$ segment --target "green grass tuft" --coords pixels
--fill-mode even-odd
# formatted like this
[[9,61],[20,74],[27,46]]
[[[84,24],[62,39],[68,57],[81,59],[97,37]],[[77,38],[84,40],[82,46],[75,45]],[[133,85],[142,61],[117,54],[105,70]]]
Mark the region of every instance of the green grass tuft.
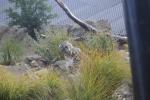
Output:
[[68,39],[67,34],[65,34],[60,32],[56,32],[52,34],[51,35],[48,39],[47,43],[39,44],[41,45],[37,46],[36,53],[37,53],[43,57],[50,61],[54,59],[60,59],[62,56],[60,52],[58,47],[59,47],[60,44],[64,41]]
[[23,47],[20,42],[19,42],[15,40],[8,40],[3,43],[1,48],[0,49],[0,64],[6,65],[15,64],[19,59],[20,61],[20,59],[23,54],[23,48],[22,50]]
[[86,46],[91,49],[94,50],[99,50],[97,51],[102,52],[100,53],[105,55],[111,53],[115,48],[115,40],[114,42],[113,38],[110,37],[105,34],[99,34],[97,35],[91,35],[93,36],[89,35],[87,37]]

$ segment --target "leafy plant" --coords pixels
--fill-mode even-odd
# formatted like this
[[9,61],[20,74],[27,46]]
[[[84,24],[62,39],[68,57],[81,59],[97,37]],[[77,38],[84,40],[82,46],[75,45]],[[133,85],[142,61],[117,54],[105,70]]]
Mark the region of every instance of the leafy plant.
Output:
[[22,44],[15,40],[6,40],[3,44],[1,48],[0,49],[0,63],[6,65],[15,64],[16,61],[20,60],[20,58],[23,54],[23,48],[22,50],[23,46],[21,45]]
[[10,0],[8,1],[14,5],[15,6],[12,6],[8,9],[6,11],[11,20],[10,21],[10,25],[21,25],[19,26],[27,28],[28,33],[33,39],[37,40],[37,36],[36,35],[35,30],[39,31],[40,30],[42,25],[45,24],[49,23],[50,21],[50,19],[54,18],[55,14],[52,14],[51,12],[51,8],[48,3],[48,0]]

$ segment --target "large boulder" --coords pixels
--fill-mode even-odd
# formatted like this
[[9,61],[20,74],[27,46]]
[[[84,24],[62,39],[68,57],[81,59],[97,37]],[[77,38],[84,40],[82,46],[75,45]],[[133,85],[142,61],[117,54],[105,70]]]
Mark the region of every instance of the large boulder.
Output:
[[19,27],[21,26],[0,26],[0,40],[8,39],[12,39],[13,38],[14,39],[23,40],[27,35],[26,29],[24,28]]

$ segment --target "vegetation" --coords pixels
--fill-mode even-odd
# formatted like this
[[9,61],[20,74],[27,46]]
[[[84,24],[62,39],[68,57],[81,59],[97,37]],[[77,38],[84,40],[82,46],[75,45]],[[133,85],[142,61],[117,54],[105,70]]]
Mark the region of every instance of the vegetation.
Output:
[[[79,74],[72,78],[68,77],[68,73],[58,73],[51,70],[46,69],[34,72],[31,72],[24,75],[20,75],[20,76],[10,73],[2,67],[0,65],[0,99],[3,100],[113,100],[112,95],[117,88],[121,85],[124,80],[130,79],[130,70],[129,65],[124,59],[124,55],[119,54],[115,49],[115,42],[110,38],[105,35],[100,35],[96,36],[92,36],[87,39],[86,43],[80,42],[74,42],[78,45],[82,52],[80,65],[79,66]],[[58,48],[59,44],[68,39],[67,35],[62,31],[55,31],[42,42],[40,41],[37,47],[36,52],[44,58],[48,59],[50,61],[56,58],[61,60],[61,54]],[[22,45],[18,42],[14,40],[9,40],[3,44],[0,52],[1,54],[1,64],[6,64],[6,65],[14,63],[20,58],[22,53],[22,48],[21,50]]]
[[15,40],[10,39],[12,40],[7,40],[5,41],[0,49],[0,64],[6,65],[15,64],[16,61],[20,60],[20,56],[21,57],[23,53],[23,48],[22,50],[23,46],[21,45],[22,44]]
[[56,59],[60,59],[62,56],[62,55],[59,50],[59,48],[58,48],[60,44],[66,40],[68,39],[66,38],[68,38],[66,33],[64,33],[61,31],[62,32],[58,31],[55,31],[53,34],[52,33],[48,39],[48,42],[46,43],[41,43],[38,47],[37,45],[36,53],[47,59],[49,61]]
[[0,99],[3,100],[62,100],[61,94],[62,96],[63,92],[61,90],[60,86],[61,80],[59,79],[57,74],[52,72],[53,73],[50,73],[46,71],[44,71],[44,73],[37,74],[38,78],[33,78],[35,79],[25,76],[20,76],[19,78],[17,77],[13,74],[11,74],[5,70],[0,67]]
[[10,25],[20,25],[21,27],[25,27],[27,29],[28,33],[33,39],[37,40],[37,38],[35,30],[39,31],[40,30],[42,25],[45,24],[49,23],[50,22],[50,18],[51,20],[55,15],[51,13],[51,8],[48,4],[48,0],[10,0],[8,1],[14,5],[15,6],[13,6],[8,9],[7,8],[7,13],[10,18],[11,18]]
[[81,50],[85,51],[84,52],[84,56],[83,54],[81,64],[80,71],[81,75],[79,76],[80,80],[70,81],[70,82],[69,86],[67,83],[67,88],[69,100],[113,100],[112,95],[113,93],[117,88],[119,86],[122,84],[122,81],[130,79],[130,70],[128,65],[129,64],[125,62],[120,55],[115,52],[112,52],[108,55],[102,56],[98,56],[101,55],[100,53],[92,50],[87,50],[87,48],[85,48]]
[[115,41],[110,37],[105,34],[97,34],[99,35],[94,35],[90,36],[92,35],[87,36],[87,40],[86,43],[87,47],[94,50],[99,50],[97,51],[101,52],[101,54],[108,54],[112,52],[114,50],[115,46]]

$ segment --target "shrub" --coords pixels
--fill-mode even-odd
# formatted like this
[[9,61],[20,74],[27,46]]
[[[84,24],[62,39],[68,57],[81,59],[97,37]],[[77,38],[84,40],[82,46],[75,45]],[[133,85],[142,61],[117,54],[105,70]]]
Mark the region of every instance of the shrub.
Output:
[[7,14],[10,18],[11,19],[9,24],[12,25],[21,25],[19,26],[24,27],[26,28],[28,33],[33,39],[37,40],[37,38],[35,30],[39,31],[40,30],[42,25],[44,24],[48,24],[52,18],[54,18],[56,15],[52,13],[52,10],[50,5],[49,4],[48,0],[7,0],[13,5],[15,6],[10,6],[9,9],[6,10]]
[[60,87],[62,85],[58,84],[60,83],[60,80],[58,76],[54,73],[44,72],[37,77],[39,78],[32,79],[28,77],[23,76],[17,77],[13,74],[8,73],[7,71],[1,68],[0,69],[0,99],[3,100],[62,100],[61,96],[63,93]]
[[94,36],[89,35],[88,34],[86,43],[87,47],[91,48],[89,49],[97,50],[101,52],[101,54],[107,54],[114,50],[115,44],[113,39],[105,34],[100,34],[96,35],[92,35]]
[[60,59],[62,56],[59,50],[59,46],[63,41],[67,40],[67,34],[62,33],[59,31],[55,32],[57,33],[51,34],[51,36],[49,38],[48,42],[44,44],[46,44],[47,45],[39,44],[39,46],[37,46],[36,53],[40,55],[50,61],[54,59]]
[[6,40],[3,44],[1,48],[0,49],[0,63],[6,65],[15,64],[15,62],[19,60],[23,53],[23,48],[22,50],[23,47],[20,42],[19,42],[15,40]]
[[112,95],[115,90],[122,84],[122,80],[123,81],[130,78],[130,70],[128,64],[122,59],[121,59],[120,55],[115,53],[116,52],[111,52],[109,55],[101,56],[98,55],[102,55],[98,52],[97,52],[90,50],[90,51],[86,49],[87,50],[81,50],[86,52],[82,58],[80,70],[81,74],[79,82],[77,79],[75,82],[69,82],[71,83],[67,89],[68,90],[68,94],[69,100],[113,100]]

